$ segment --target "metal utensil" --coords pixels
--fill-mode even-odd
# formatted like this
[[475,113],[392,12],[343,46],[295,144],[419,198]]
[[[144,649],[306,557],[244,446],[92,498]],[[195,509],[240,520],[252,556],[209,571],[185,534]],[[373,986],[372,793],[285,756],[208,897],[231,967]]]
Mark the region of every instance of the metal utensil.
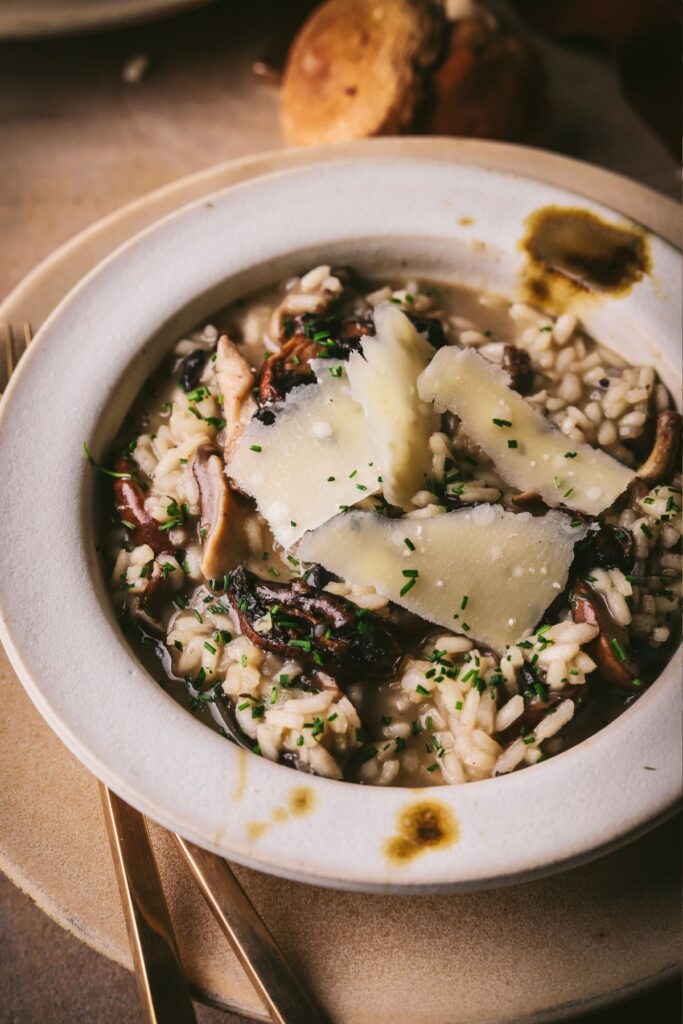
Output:
[[274,1024],[325,1024],[327,1019],[302,986],[225,860],[174,834],[174,838],[182,855],[206,901],[252,984],[267,1008]]
[[195,1024],[196,1020],[191,998],[185,980],[169,913],[144,817],[100,783],[100,791],[106,825],[134,964],[140,999],[146,1020],[152,1024]]
[[19,331],[10,324],[0,325],[0,396],[4,393],[10,378],[20,359],[28,346],[32,336],[30,323],[24,323]]

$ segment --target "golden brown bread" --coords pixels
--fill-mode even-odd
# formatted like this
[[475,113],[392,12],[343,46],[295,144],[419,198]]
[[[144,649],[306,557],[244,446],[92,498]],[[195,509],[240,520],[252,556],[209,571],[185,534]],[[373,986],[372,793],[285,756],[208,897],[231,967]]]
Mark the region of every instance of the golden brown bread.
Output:
[[289,53],[283,79],[281,117],[284,134],[289,143],[301,145],[340,141],[380,134],[395,134],[410,128],[423,93],[423,72],[436,58],[442,41],[443,17],[441,6],[433,0],[329,0],[315,10],[299,32]]
[[498,28],[494,17],[484,12],[447,23],[439,0],[329,0],[316,8],[300,30],[288,54],[281,96],[281,122],[288,143],[308,145],[416,130],[425,133],[526,141],[537,140],[547,119],[545,71],[534,47]]
[[491,24],[475,18],[454,22],[446,52],[430,78],[430,98],[420,128],[431,134],[456,135],[504,140],[530,140],[537,137],[546,119],[546,78],[542,63],[535,49],[524,41],[501,31]]

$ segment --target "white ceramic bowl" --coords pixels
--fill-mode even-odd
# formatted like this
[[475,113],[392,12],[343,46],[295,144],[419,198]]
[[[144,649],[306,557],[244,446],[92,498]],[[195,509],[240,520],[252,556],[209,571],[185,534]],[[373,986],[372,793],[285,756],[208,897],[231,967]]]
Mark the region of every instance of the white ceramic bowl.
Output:
[[[37,336],[0,406],[0,471],[5,499],[1,544],[0,636],[25,687],[42,714],[78,758],[113,789],[158,822],[233,860],[288,877],[345,888],[430,891],[495,885],[542,874],[601,853],[670,814],[680,795],[679,654],[637,703],[601,732],[555,759],[500,779],[431,790],[362,787],[303,775],[238,750],[179,707],[144,671],[116,626],[95,551],[94,474],[81,455],[84,438],[96,454],[104,452],[143,381],[176,337],[214,309],[255,288],[319,262],[350,263],[377,276],[402,270],[514,295],[524,257],[517,246],[529,213],[548,204],[577,205],[619,222],[619,216],[574,194],[510,173],[408,158],[390,161],[362,159],[282,172],[225,190],[157,223],[103,262],[64,300]],[[634,361],[652,362],[673,390],[679,389],[680,256],[668,243],[651,235],[652,272],[624,296],[590,306],[583,317],[592,333]],[[445,824],[445,837],[403,861],[389,855],[405,811],[423,805]]]

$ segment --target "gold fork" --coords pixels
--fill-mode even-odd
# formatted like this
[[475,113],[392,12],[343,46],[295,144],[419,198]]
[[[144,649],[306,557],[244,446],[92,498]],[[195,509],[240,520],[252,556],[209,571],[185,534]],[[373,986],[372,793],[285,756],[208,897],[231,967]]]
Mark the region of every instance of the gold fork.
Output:
[[0,397],[6,389],[9,379],[29,344],[32,336],[31,325],[24,322],[20,331],[15,329],[11,324],[3,324],[0,330]]
[[[145,1020],[151,1024],[197,1024],[154,854],[145,817],[100,782],[103,809]],[[327,1024],[327,1019],[301,984],[225,860],[194,845],[176,834],[172,834],[191,875],[269,1014],[274,1024]],[[32,338],[31,325],[25,322],[20,330],[9,324],[0,325],[0,397]]]

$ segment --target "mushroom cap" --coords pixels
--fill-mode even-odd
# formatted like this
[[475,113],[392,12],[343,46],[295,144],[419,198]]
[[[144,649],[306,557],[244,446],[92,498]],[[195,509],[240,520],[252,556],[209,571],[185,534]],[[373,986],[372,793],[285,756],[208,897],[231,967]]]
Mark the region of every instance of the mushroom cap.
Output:
[[431,0],[329,0],[313,12],[296,37],[287,59],[282,88],[281,123],[287,142],[302,145],[350,140],[373,135],[399,133],[410,125],[422,93],[422,70],[435,60],[439,48],[443,18],[442,8]]
[[651,452],[647,459],[636,471],[636,476],[638,480],[651,484],[656,484],[661,482],[672,472],[681,439],[681,416],[676,410],[665,410],[660,412],[657,418],[654,444]]
[[246,423],[256,409],[251,393],[254,383],[254,374],[236,345],[226,334],[219,338],[216,353],[215,369],[222,397],[222,403],[226,424],[224,432],[224,453],[227,461]]
[[231,492],[225,476],[223,460],[217,449],[210,445],[202,445],[197,450],[192,467],[200,498],[200,525],[202,532],[202,572],[208,579],[219,579],[244,558],[244,521],[246,506],[240,498]]
[[[640,685],[637,669],[630,659],[630,646],[627,631],[613,620],[600,596],[592,592],[591,588],[582,581],[576,585],[573,592],[572,615],[575,622],[587,623],[598,627],[600,631],[597,637],[586,645],[586,650],[597,666],[599,675],[607,682],[620,688],[638,693]],[[623,652],[624,658],[619,658],[618,649]]]

